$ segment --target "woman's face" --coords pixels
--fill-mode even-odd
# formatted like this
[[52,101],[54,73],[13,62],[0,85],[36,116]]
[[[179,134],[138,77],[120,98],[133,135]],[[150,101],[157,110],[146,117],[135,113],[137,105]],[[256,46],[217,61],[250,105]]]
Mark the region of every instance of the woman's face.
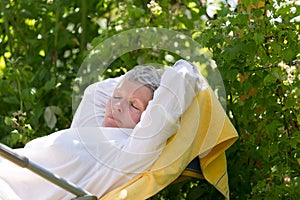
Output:
[[136,124],[140,121],[141,113],[147,108],[148,102],[152,99],[153,95],[153,91],[148,87],[142,84],[128,80],[124,80],[114,91],[112,97],[109,101],[106,107],[106,111],[102,125],[104,127],[109,127],[130,128],[134,128]]

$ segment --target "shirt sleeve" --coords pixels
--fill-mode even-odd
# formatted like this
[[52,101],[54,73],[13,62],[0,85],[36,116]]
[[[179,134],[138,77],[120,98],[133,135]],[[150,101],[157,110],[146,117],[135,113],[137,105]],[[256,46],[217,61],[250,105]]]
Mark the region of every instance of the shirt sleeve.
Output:
[[100,82],[97,82],[88,86],[85,90],[83,97],[76,111],[72,121],[71,128],[86,127],[98,127],[102,126],[102,122],[104,117],[106,105],[112,94],[121,77],[115,78],[110,78]]
[[[135,156],[135,161],[126,160],[128,167],[132,168],[131,164],[135,166],[137,171],[145,165],[148,165],[158,157],[165,145],[168,138],[172,136],[179,128],[179,121],[180,117],[185,111],[191,103],[196,94],[207,87],[205,79],[201,76],[196,68],[188,62],[184,60],[180,60],[172,67],[168,67],[163,74],[159,88],[155,91],[153,100],[150,101],[148,106],[142,115],[141,120],[134,129],[123,148],[124,154],[128,154],[128,156],[120,156],[120,162],[131,154]],[[136,161],[139,158],[140,162]]]

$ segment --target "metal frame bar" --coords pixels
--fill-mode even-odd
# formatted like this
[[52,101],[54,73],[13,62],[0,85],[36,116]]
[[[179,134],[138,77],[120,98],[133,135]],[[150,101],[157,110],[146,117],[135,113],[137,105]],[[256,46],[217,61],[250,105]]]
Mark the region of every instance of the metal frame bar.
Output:
[[13,151],[12,149],[5,145],[1,143],[0,144],[0,156],[1,156],[19,166],[23,168],[26,168],[35,173],[56,185],[73,194],[76,196],[73,200],[95,200],[98,198],[87,191],[64,179],[44,168],[37,164],[31,161],[26,157],[18,154]]

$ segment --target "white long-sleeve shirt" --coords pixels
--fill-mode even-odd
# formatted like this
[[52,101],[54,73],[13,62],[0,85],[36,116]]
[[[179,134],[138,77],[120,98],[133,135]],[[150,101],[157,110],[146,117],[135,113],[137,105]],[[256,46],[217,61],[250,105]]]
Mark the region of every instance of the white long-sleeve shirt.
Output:
[[[206,82],[193,66],[184,60],[180,60],[172,67],[167,68],[162,77],[160,87],[155,91],[153,99],[149,103],[147,108],[143,113],[140,121],[134,129],[105,128],[101,126],[105,110],[105,106],[113,91],[118,79],[111,79],[93,84],[87,88],[75,115],[70,129],[62,130],[41,138],[36,139],[28,143],[24,148],[15,150],[17,152],[58,175],[72,182],[93,194],[99,197],[129,181],[139,173],[143,172],[152,165],[160,154],[166,143],[167,139],[175,133],[179,126],[179,118],[187,108],[196,94],[201,90],[207,87]],[[21,168],[4,160],[0,160],[0,183],[4,181],[22,200],[31,199],[70,199],[74,196],[26,169]],[[0,197],[5,195],[0,187]]]

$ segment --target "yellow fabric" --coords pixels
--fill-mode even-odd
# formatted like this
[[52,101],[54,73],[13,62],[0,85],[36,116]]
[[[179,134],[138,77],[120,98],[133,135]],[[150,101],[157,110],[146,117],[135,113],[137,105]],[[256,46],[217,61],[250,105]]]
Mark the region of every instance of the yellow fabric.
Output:
[[180,177],[177,178],[175,182],[181,182],[177,180],[179,179],[186,180],[187,178],[191,178],[192,177],[202,179],[204,178],[203,175],[197,172],[190,170],[186,170],[186,169],[181,173]]
[[228,118],[225,112],[211,89],[207,89],[199,93],[181,119],[181,125],[179,130],[173,137],[169,139],[165,148],[155,163],[150,169],[139,175],[126,184],[106,194],[101,200],[122,199],[133,200],[140,199],[138,200],[146,199],[154,195],[178,178],[185,168],[194,158],[199,156],[201,168],[204,178],[222,193],[226,199],[229,199],[229,191],[225,150],[229,148],[238,138],[238,134]]

